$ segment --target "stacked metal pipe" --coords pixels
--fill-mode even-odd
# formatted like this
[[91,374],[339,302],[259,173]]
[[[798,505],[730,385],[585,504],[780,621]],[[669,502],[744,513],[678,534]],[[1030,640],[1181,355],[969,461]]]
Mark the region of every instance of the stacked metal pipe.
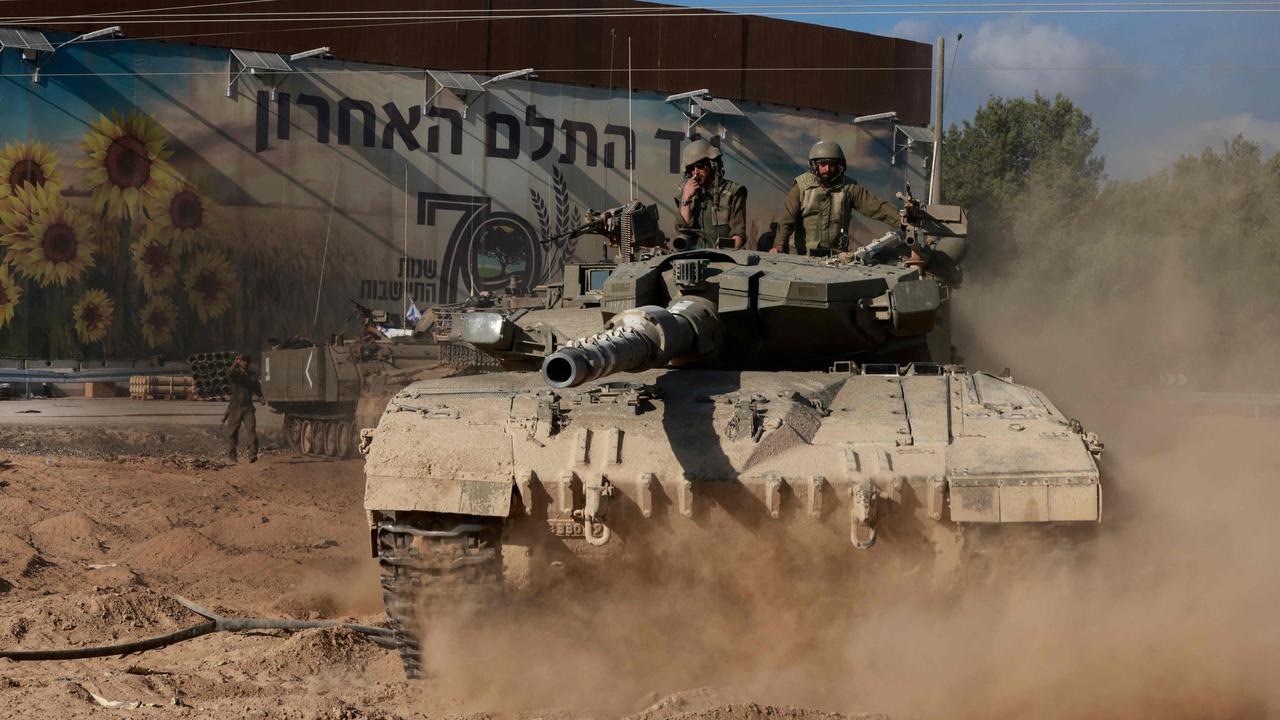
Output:
[[187,358],[194,382],[195,399],[208,400],[228,400],[230,390],[227,372],[237,353],[230,351],[216,351],[218,352],[196,353]]
[[191,397],[195,390],[195,382],[193,376],[183,375],[135,375],[130,377],[130,397],[134,399],[149,400],[162,400],[185,399]]

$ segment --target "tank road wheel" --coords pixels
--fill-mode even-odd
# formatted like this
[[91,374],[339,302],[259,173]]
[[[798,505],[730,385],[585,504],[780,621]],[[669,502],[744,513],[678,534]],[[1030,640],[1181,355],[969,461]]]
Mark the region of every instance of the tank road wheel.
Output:
[[353,446],[354,426],[354,422],[345,422],[335,423],[337,430],[336,458],[347,458],[351,456],[351,451]]
[[313,454],[316,448],[316,432],[315,421],[309,420],[304,420],[301,424],[301,428],[299,446],[301,453],[308,456]]
[[284,434],[287,447],[294,452],[300,452],[302,426],[302,422],[297,416],[291,415],[286,415],[284,421]]
[[412,679],[424,676],[420,634],[431,625],[434,617],[481,608],[501,592],[503,580],[501,534],[501,520],[438,515],[406,523],[384,523],[378,526],[377,543],[384,600],[389,622],[401,654],[406,676]]
[[337,449],[338,439],[338,435],[340,431],[340,423],[333,421],[325,421],[323,425],[324,436],[323,449],[323,454],[330,457],[338,457]]

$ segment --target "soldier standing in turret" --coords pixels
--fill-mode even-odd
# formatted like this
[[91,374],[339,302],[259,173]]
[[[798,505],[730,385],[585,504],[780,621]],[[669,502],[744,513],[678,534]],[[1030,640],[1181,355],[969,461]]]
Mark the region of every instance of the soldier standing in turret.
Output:
[[846,160],[841,145],[823,140],[813,145],[809,153],[809,171],[797,177],[786,197],[778,231],[770,252],[794,252],[801,254],[824,255],[847,250],[848,230],[852,211],[856,210],[865,216],[883,222],[896,230],[902,227],[902,217],[897,207],[879,198],[845,174]]
[[259,381],[250,368],[251,357],[246,353],[242,353],[234,359],[227,372],[230,388],[230,401],[224,416],[225,431],[228,442],[228,458],[233,463],[237,461],[237,449],[241,424],[250,438],[250,463],[257,462],[259,442],[256,430],[256,411],[254,405],[254,395],[265,401]]
[[677,232],[685,237],[689,250],[697,247],[714,248],[731,241],[734,248],[743,248],[746,236],[746,188],[725,178],[720,150],[704,140],[698,139],[688,144],[680,155],[685,178],[675,199],[678,212],[675,224]]

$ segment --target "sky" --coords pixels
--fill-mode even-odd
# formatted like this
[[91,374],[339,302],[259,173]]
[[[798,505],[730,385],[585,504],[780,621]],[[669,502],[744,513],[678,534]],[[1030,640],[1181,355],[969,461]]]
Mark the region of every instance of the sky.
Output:
[[[1014,13],[1009,11],[1045,7],[1046,3],[979,3],[967,6],[985,14],[942,14],[937,8],[960,9],[956,3],[939,0],[912,3],[909,12],[904,0],[877,0],[873,3],[801,0],[746,0],[734,4],[747,12],[746,5],[767,6],[774,17],[932,43],[939,35],[946,37],[948,65],[945,120],[949,124],[967,120],[990,96],[1029,97],[1037,90],[1044,95],[1064,94],[1091,116],[1101,135],[1098,153],[1105,156],[1107,177],[1120,180],[1142,178],[1169,166],[1179,155],[1200,153],[1207,145],[1216,148],[1239,132],[1262,146],[1264,158],[1280,150],[1280,3],[1136,3],[1120,7],[1112,3],[1074,3],[1071,12]],[[1175,13],[1097,12],[1101,10],[1153,9],[1157,6],[1211,11]],[[813,11],[808,14],[783,12],[800,4]],[[715,9],[731,6],[725,2],[698,5]],[[1264,10],[1268,12],[1227,12],[1231,9]]]

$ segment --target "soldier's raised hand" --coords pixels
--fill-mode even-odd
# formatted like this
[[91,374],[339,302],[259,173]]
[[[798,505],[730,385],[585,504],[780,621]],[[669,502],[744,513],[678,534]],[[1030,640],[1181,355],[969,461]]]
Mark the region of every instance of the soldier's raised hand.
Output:
[[691,175],[685,182],[682,191],[682,200],[687,201],[691,199],[696,193],[699,187],[697,182]]

